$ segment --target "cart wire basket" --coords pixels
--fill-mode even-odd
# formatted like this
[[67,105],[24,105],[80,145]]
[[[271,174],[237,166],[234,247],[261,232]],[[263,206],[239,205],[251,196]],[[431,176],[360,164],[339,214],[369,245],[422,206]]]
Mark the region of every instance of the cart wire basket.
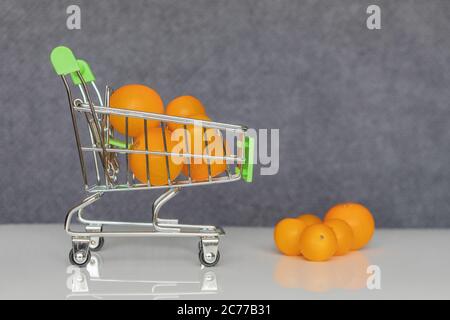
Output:
[[[65,230],[72,238],[72,248],[69,255],[70,262],[75,266],[84,267],[90,262],[92,252],[101,250],[107,237],[199,237],[199,258],[202,265],[207,267],[216,265],[220,259],[219,244],[219,237],[225,234],[224,230],[217,226],[180,224],[177,219],[164,219],[159,217],[161,207],[175,196],[183,188],[197,186],[232,182],[242,180],[251,183],[253,175],[254,140],[249,136],[247,127],[243,126],[130,110],[123,108],[111,108],[109,102],[113,90],[107,85],[103,97],[97,86],[95,77],[88,63],[83,60],[77,60],[70,49],[61,45],[52,50],[50,59],[56,73],[61,77],[68,97],[69,107],[79,159],[86,198],[80,203],[68,211],[65,222]],[[107,193],[159,189],[165,191],[153,203],[151,221],[142,223],[92,220],[85,218],[84,212]],[[170,122],[182,127],[187,135],[187,128],[193,126],[202,128],[203,132],[211,131],[223,138],[223,152],[219,155],[206,152],[194,152],[187,148],[177,153],[169,149],[165,132]],[[133,148],[134,138],[128,135],[128,124],[132,118],[142,122],[145,139],[145,149]],[[152,184],[152,172],[148,163],[151,157],[165,158],[165,163],[164,174],[167,178],[167,183]],[[150,148],[152,142],[146,131],[149,121],[159,122],[164,142],[163,151]],[[130,158],[136,155],[144,156],[146,163],[146,181],[137,180],[130,167]],[[171,179],[169,163],[173,156],[185,159],[188,172]],[[196,159],[205,162],[208,169],[208,178],[199,180],[191,177],[191,162]],[[115,131],[110,122],[112,116],[121,117],[125,122],[125,134],[121,135]],[[226,169],[222,174],[213,176],[211,166],[213,161],[223,161],[226,165]],[[73,89],[79,90],[79,95],[75,96]],[[205,139],[206,149],[208,148],[208,139]],[[69,84],[69,75],[73,85]]]

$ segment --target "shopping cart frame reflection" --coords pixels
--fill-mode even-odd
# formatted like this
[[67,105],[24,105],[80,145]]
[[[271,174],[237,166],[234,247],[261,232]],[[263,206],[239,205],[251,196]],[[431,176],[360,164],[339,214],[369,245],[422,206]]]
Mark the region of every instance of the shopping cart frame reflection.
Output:
[[217,278],[215,273],[209,269],[203,267],[199,268],[198,277],[191,280],[183,280],[177,277],[175,280],[133,279],[116,278],[109,276],[103,276],[103,259],[101,255],[97,253],[93,253],[90,261],[86,268],[81,268],[71,265],[67,267],[66,272],[68,276],[66,282],[67,289],[72,293],[67,294],[67,299],[73,299],[134,298],[132,299],[141,298],[158,300],[163,299],[172,299],[187,298],[187,296],[209,296],[217,294],[219,291]]

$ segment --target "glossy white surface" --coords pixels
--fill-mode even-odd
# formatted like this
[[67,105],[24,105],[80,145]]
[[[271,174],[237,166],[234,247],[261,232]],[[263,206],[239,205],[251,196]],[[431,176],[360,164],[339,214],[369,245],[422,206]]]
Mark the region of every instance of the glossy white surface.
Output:
[[[310,263],[301,258],[283,257],[275,251],[272,240],[272,230],[267,228],[226,228],[227,234],[221,241],[222,260],[217,267],[202,269],[198,263],[197,239],[108,239],[102,252],[94,255],[94,262],[86,269],[81,270],[69,265],[67,256],[70,248],[70,241],[60,225],[27,225],[9,226],[0,226],[0,248],[1,256],[0,299],[22,298],[57,299],[109,299],[125,298],[148,299],[299,299],[340,298],[344,299],[443,298],[450,299],[450,230],[377,230],[376,235],[370,246],[364,250],[324,263]],[[367,269],[370,265],[377,265],[381,271],[381,290],[369,290],[366,284],[368,276]]]

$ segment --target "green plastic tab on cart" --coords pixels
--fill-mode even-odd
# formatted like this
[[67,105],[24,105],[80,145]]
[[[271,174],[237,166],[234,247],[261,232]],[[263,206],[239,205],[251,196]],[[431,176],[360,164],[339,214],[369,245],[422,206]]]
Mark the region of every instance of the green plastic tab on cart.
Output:
[[66,75],[70,74],[74,72],[80,71],[78,64],[74,55],[72,51],[68,47],[60,46],[53,49],[50,56],[50,59],[55,71],[59,75]]
[[245,158],[244,163],[242,166],[242,176],[243,180],[249,183],[253,182],[253,176],[254,154],[254,139],[251,137],[246,136],[248,137],[245,137],[244,146]]
[[[82,75],[82,76],[86,83],[89,83],[95,81],[95,77],[89,65],[86,61],[79,59],[77,62],[79,69],[79,70]],[[78,85],[82,83],[81,80],[76,72],[72,72],[74,73],[71,73],[71,77],[74,84],[74,85]]]
[[126,143],[120,140],[115,139],[111,138],[109,140],[109,144],[115,147],[122,149],[126,149]]

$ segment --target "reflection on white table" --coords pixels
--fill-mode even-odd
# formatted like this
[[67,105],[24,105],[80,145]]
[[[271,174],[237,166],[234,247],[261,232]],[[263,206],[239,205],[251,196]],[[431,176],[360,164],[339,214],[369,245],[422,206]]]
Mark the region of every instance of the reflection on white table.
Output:
[[368,271],[371,264],[369,257],[363,252],[352,252],[345,256],[335,258],[325,263],[309,262],[304,260],[300,257],[279,256],[274,271],[274,280],[280,287],[294,289],[302,289],[314,293],[325,293],[334,290],[356,290],[367,289],[367,283],[370,275]]
[[[273,244],[273,228],[243,228],[229,227],[220,247],[222,258],[216,267],[202,269],[195,254],[198,249],[197,239],[107,239],[103,249],[86,269],[79,269],[69,266],[67,251],[70,242],[60,225],[0,225],[0,251],[2,255],[0,266],[0,299],[179,299],[399,299],[450,299],[450,249],[450,230],[377,230],[374,238],[370,245],[362,250],[322,263],[309,262],[300,257],[286,257],[277,252]],[[378,267],[380,272],[380,289],[374,289],[367,286],[373,266]]]
[[[142,279],[129,278],[125,279],[124,278],[114,277],[114,273],[108,274],[103,262],[101,254],[97,253],[93,253],[89,264],[84,268],[68,265],[66,272],[68,276],[66,284],[67,288],[71,293],[67,295],[67,299],[86,298],[100,299],[105,298],[121,298],[125,297],[136,298],[142,297],[156,300],[163,299],[179,299],[187,295],[197,295],[199,299],[204,295],[216,294],[218,290],[217,278],[213,270],[202,268],[197,278],[191,281],[179,280],[151,280],[152,273],[150,272],[148,276]],[[128,271],[133,274],[132,270]]]

